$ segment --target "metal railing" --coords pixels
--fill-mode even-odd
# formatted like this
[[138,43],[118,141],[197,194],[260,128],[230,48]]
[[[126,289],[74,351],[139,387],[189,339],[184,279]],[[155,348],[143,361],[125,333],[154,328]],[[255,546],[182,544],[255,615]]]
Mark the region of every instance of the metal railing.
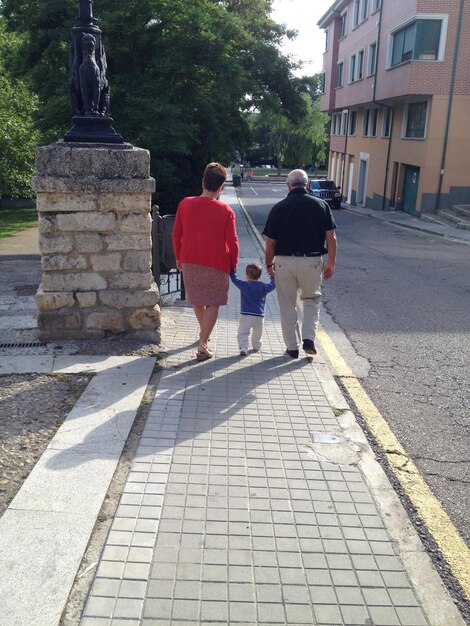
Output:
[[152,206],[152,216],[153,220],[152,229],[152,272],[156,283],[162,296],[167,296],[179,293],[181,300],[185,300],[185,292],[183,276],[181,272],[176,268],[176,260],[174,252],[172,236],[173,229],[176,216],[171,214],[162,216],[160,215],[158,205]]

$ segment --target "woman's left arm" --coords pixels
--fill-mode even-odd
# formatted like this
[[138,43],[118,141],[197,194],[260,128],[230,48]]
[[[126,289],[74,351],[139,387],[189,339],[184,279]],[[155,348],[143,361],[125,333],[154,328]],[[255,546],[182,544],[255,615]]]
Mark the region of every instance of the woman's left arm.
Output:
[[180,258],[181,244],[183,232],[183,227],[181,217],[181,213],[178,206],[178,209],[176,215],[175,222],[172,235],[175,255],[177,267],[178,271],[182,269]]
[[231,208],[226,224],[225,235],[226,241],[228,248],[230,257],[231,269],[236,269],[238,264],[239,244],[237,235],[236,231],[235,214]]

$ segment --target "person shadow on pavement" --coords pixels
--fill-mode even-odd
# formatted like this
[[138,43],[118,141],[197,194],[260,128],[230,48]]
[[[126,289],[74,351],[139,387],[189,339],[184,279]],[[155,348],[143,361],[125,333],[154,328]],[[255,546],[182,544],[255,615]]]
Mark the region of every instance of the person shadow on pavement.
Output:
[[[307,360],[292,361],[283,355],[261,359],[253,364],[246,359],[241,360],[237,354],[232,356],[215,358],[208,362],[198,363],[193,359],[179,363],[176,369],[172,367],[165,368],[159,387],[168,383],[179,390],[175,399],[183,398],[183,405],[187,413],[188,405],[194,408],[194,427],[187,429],[187,417],[184,430],[179,428],[177,432],[175,446],[219,426],[258,401],[258,407],[262,402],[262,398],[257,398],[256,389],[261,385],[268,384],[287,371],[293,372],[310,365]],[[115,458],[114,445],[122,445],[122,437],[118,443],[122,422],[129,418],[124,414],[116,413],[109,419],[95,428],[78,444],[59,451],[46,464],[50,470],[56,471],[80,465],[94,459]],[[123,385],[122,389],[116,389],[116,393],[120,396],[132,390]],[[174,446],[156,446],[155,453],[160,453]],[[238,362],[242,365],[236,369],[229,369]],[[108,442],[104,445],[96,445],[104,440]],[[86,414],[82,412],[82,416],[86,419]],[[137,450],[136,459],[140,456]],[[79,415],[74,420],[80,420]]]

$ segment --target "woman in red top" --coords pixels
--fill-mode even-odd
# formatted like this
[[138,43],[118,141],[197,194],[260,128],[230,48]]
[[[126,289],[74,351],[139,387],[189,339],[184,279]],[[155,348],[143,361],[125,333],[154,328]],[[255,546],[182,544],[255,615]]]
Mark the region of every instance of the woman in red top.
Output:
[[218,199],[227,176],[226,168],[217,163],[209,163],[205,170],[202,183],[203,193],[199,196],[183,198],[178,207],[173,234],[173,240],[177,266],[183,273],[187,300],[193,306],[200,328],[200,335],[196,358],[201,362],[214,356],[206,345],[217,320],[219,306],[228,304],[229,273],[237,267],[239,250],[235,224],[235,214],[229,206]]

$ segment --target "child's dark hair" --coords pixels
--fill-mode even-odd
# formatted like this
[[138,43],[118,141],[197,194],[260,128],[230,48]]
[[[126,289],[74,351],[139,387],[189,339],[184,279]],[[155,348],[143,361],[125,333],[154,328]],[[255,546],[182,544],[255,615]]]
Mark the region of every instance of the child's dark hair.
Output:
[[251,263],[247,265],[246,269],[246,273],[248,277],[254,280],[258,280],[260,277],[262,273],[262,268],[260,264],[258,263]]

